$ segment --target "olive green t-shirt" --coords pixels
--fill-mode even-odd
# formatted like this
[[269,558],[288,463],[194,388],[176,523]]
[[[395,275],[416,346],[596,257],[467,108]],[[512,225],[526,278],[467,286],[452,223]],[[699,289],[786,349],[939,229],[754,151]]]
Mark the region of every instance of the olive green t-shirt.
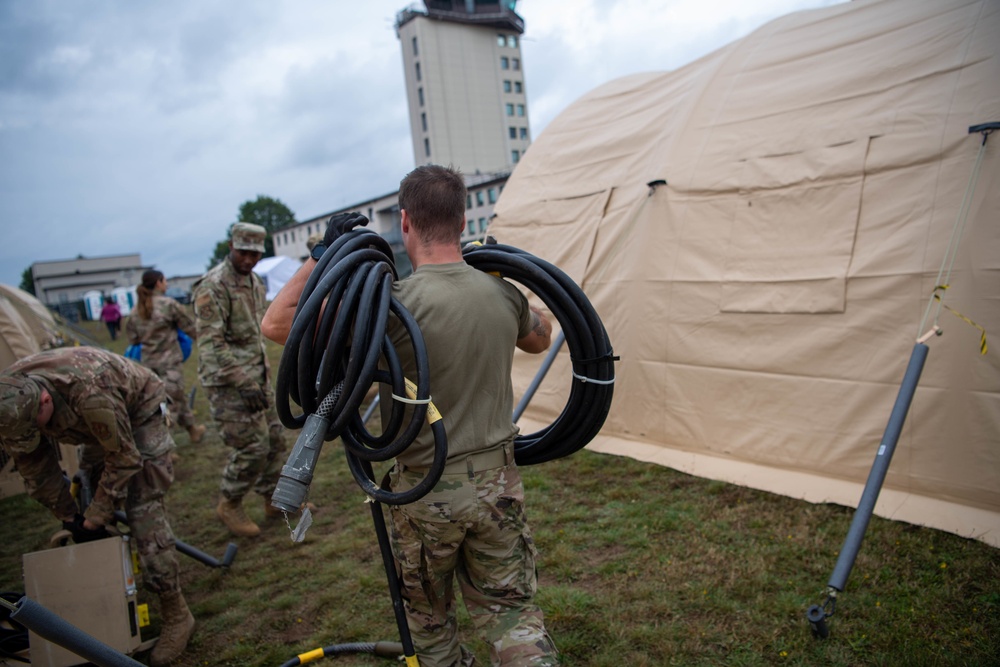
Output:
[[[410,276],[394,284],[393,295],[414,316],[426,343],[430,372],[430,390],[432,402],[442,416],[448,440],[449,461],[471,453],[496,448],[512,440],[519,431],[512,421],[513,405],[511,370],[516,341],[530,332],[532,319],[526,298],[512,283],[461,263],[422,265]],[[427,467],[432,463],[434,442],[432,429],[425,423],[416,441],[396,458],[408,467]],[[399,355],[406,377],[416,382],[416,367],[411,344],[405,330],[395,317],[390,317],[388,333]],[[392,399],[391,392],[383,388],[381,398],[384,409]]]

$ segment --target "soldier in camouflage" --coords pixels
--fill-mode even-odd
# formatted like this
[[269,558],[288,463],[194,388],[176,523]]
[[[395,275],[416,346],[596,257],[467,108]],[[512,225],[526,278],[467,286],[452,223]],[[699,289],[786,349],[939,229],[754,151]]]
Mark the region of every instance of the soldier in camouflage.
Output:
[[[14,460],[31,497],[47,507],[80,542],[109,536],[104,527],[114,522],[113,512],[123,505],[142,564],[144,585],[160,597],[163,628],[150,660],[155,667],[169,664],[183,652],[196,624],[181,593],[174,538],[164,505],[164,497],[174,478],[170,454],[175,446],[169,432],[165,410],[166,395],[163,382],[152,372],[121,356],[98,348],[79,347],[50,350],[25,357],[0,373],[0,442]],[[91,481],[94,495],[82,516],[59,465],[57,443],[82,445],[81,468]]]
[[[513,395],[510,374],[515,346],[530,353],[541,353],[550,346],[551,325],[512,284],[468,266],[461,255],[460,236],[464,223],[466,188],[458,171],[430,165],[417,168],[402,181],[399,193],[402,238],[415,273],[393,285],[393,295],[415,317],[426,344],[433,402],[442,416],[448,438],[448,457],[443,476],[429,494],[411,504],[390,507],[391,537],[408,624],[421,667],[454,667],[474,664],[474,655],[460,644],[455,613],[454,579],[458,580],[464,602],[479,635],[488,643],[492,665],[558,665],[557,650],[544,625],[543,613],[534,602],[537,587],[536,550],[525,513],[523,487],[512,451],[518,428],[512,423]],[[426,423],[414,443],[398,455],[389,479],[394,492],[407,491],[425,477],[433,458],[433,434]],[[282,344],[287,338],[299,297],[315,262],[310,258],[270,305],[263,324],[265,335]],[[392,316],[388,330],[407,377],[416,378],[416,363],[404,327]],[[333,216],[323,245],[331,245],[341,221]],[[386,389],[381,398],[384,407],[394,398]]]
[[260,326],[265,307],[265,290],[262,280],[251,271],[263,255],[266,230],[258,225],[240,222],[233,225],[228,256],[194,284],[193,296],[199,354],[198,373],[224,441],[232,450],[223,472],[220,487],[222,497],[216,509],[217,514],[231,532],[239,536],[258,536],[261,528],[248,517],[243,506],[243,497],[252,490],[264,498],[265,517],[281,517],[281,512],[271,506],[270,499],[279,478],[286,446],[270,383],[270,370]]
[[196,336],[194,323],[183,307],[173,299],[162,295],[168,284],[162,272],[149,269],[143,273],[141,282],[137,289],[138,303],[126,326],[126,334],[129,345],[141,344],[141,363],[163,379],[166,387],[172,421],[186,430],[192,443],[200,443],[207,427],[197,423],[185,395],[182,365],[184,361],[177,337],[178,329]]

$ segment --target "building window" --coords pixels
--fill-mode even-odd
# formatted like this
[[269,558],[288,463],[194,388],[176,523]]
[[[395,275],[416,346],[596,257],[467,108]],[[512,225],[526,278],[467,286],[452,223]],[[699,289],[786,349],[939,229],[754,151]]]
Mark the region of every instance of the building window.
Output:
[[517,137],[517,128],[515,127],[509,127],[509,135],[510,139],[516,139]]
[[518,58],[513,58],[512,61],[512,68],[515,70],[520,70],[520,59]]
[[415,71],[416,81],[421,81],[422,79],[421,70],[421,66],[419,62],[415,62]]
[[479,231],[481,232],[485,232],[487,228],[487,222],[486,218],[479,218]]
[[503,83],[503,89],[505,93],[510,93],[512,90],[512,82],[509,80],[504,80]]
[[498,46],[502,47],[505,46],[507,41],[505,35],[501,34],[497,35]]
[[425,133],[428,130],[427,119],[426,113],[422,112],[421,115],[421,119],[422,129]]
[[420,106],[424,106],[424,95],[423,88],[421,87],[419,88],[418,89],[418,98],[419,104]]
[[429,140],[428,138],[424,138],[424,141],[425,155],[430,158],[431,152]]
[[511,154],[513,163],[518,163],[520,158],[520,151],[516,150],[512,150]]
[[475,192],[476,202],[477,206],[483,206],[484,204],[483,194],[481,190]]
[[415,35],[412,39],[412,47],[413,55],[415,56],[419,55],[417,38]]
[[517,115],[521,117],[525,116],[525,105],[521,104],[517,104]]
[[466,206],[467,210],[472,208],[472,195],[467,193],[467,197]]
[[504,56],[503,55],[500,59],[501,65],[501,69],[506,70],[510,69],[510,61],[508,57]]
[[506,114],[511,117],[514,116],[514,105],[511,103],[509,103],[505,105],[506,109]]
[[524,140],[528,140],[528,132],[527,128],[522,127],[521,129],[520,127],[520,139]]
[[471,220],[467,220],[467,222],[466,231],[468,235],[472,235],[475,233],[474,220],[470,219]]
[[507,39],[507,45],[512,48],[516,48],[518,44],[517,35],[509,35]]
[[520,95],[523,91],[522,82],[518,81],[514,81],[514,92]]
[[488,200],[490,204],[496,204],[497,196],[495,188],[488,188],[487,194]]

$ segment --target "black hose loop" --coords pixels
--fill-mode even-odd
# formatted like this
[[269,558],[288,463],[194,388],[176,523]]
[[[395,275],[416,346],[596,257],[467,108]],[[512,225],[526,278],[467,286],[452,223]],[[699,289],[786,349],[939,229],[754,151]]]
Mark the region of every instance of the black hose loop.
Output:
[[534,433],[518,435],[515,439],[515,460],[520,465],[534,465],[572,454],[586,445],[597,435],[609,412],[613,396],[615,357],[606,331],[600,318],[582,289],[556,266],[515,247],[499,244],[465,246],[463,252],[466,262],[474,267],[520,284],[529,289],[546,305],[562,328],[570,354],[574,376],[571,381],[569,396],[563,410],[551,424]]

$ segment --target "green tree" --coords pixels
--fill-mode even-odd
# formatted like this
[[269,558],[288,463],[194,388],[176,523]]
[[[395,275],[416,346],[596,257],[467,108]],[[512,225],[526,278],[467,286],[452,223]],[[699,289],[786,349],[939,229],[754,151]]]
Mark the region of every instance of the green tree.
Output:
[[31,294],[36,296],[33,277],[33,273],[30,266],[23,271],[21,281],[19,288]]

